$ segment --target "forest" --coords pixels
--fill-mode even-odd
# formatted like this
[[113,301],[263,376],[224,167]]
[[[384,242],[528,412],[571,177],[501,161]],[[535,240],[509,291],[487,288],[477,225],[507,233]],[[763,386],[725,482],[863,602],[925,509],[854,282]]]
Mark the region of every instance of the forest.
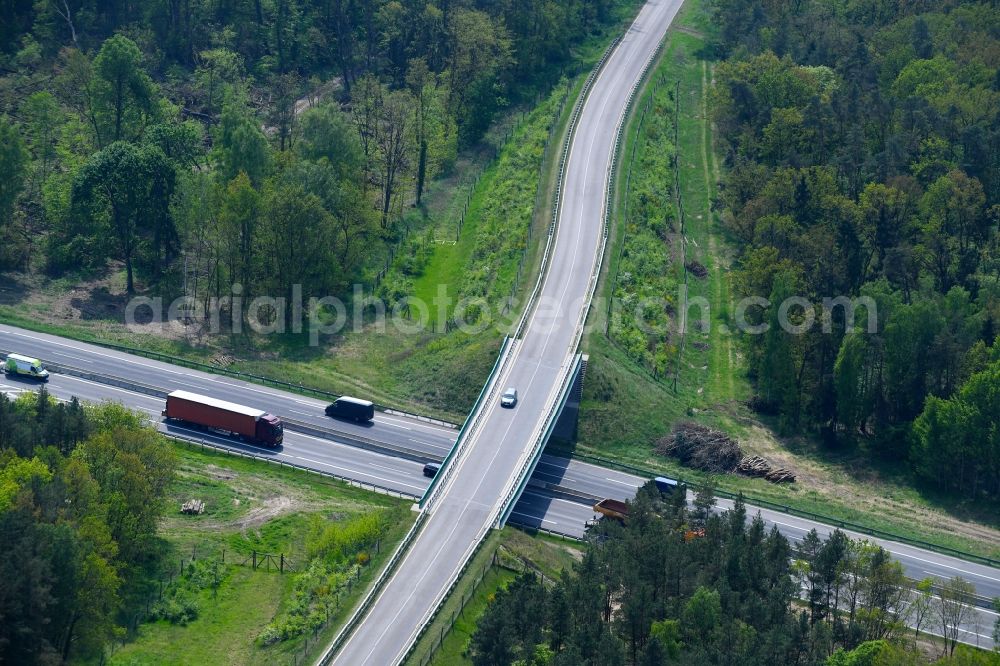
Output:
[[[866,541],[853,541],[838,530],[822,541],[813,530],[795,549],[775,528],[768,532],[759,516],[749,520],[741,499],[726,513],[713,512],[712,490],[703,488],[690,508],[678,495],[663,499],[651,482],[640,489],[625,525],[604,519],[589,531],[581,561],[554,582],[529,571],[495,594],[470,641],[467,652],[476,666],[531,665],[728,664],[743,666],[774,664],[835,666],[994,663],[992,655],[958,646],[950,638],[928,656],[915,645],[914,626],[941,633],[943,624],[952,624],[964,605],[946,590],[940,600],[932,598],[926,586],[907,587],[901,566],[886,551]],[[960,590],[970,584],[955,578],[944,586]]]
[[348,286],[370,274],[404,235],[407,211],[420,204],[427,182],[452,168],[459,151],[475,145],[498,115],[550,91],[579,40],[606,26],[624,0],[483,2],[465,1],[422,2],[331,0],[256,0],[252,3],[158,1],[138,3],[69,0],[65,2],[2,3],[0,17],[0,270],[39,271],[53,278],[101,273],[111,264],[125,273],[125,291],[171,299],[182,294],[203,301],[232,295],[235,283],[241,296],[292,296],[292,285],[302,284],[302,297],[350,294]]
[[0,392],[0,542],[3,546],[0,570],[0,662],[11,664],[52,663],[102,655],[105,644],[121,632],[119,614],[148,567],[158,560],[156,530],[164,509],[164,494],[174,475],[175,462],[172,452],[140,416],[115,403],[83,406],[75,399],[59,403],[44,391],[23,393],[15,402]]
[[[897,3],[878,0],[807,0],[787,4],[754,0],[714,0],[713,9],[719,32],[712,49],[720,58],[712,107],[727,171],[716,206],[739,249],[736,283],[741,296],[768,297],[770,308],[750,310],[757,322],[776,322],[778,304],[794,294],[819,305],[823,298],[869,298],[878,320],[870,331],[864,305],[852,324],[835,308],[829,333],[818,324],[795,336],[773,326],[766,335],[745,336],[749,369],[758,389],[752,406],[775,417],[784,434],[813,433],[832,447],[859,446],[875,459],[902,466],[930,487],[972,500],[1000,500],[1000,441],[997,437],[1000,288],[997,224],[1000,219],[1000,12],[995,3],[966,0]],[[792,309],[793,323],[802,322],[802,310]]]

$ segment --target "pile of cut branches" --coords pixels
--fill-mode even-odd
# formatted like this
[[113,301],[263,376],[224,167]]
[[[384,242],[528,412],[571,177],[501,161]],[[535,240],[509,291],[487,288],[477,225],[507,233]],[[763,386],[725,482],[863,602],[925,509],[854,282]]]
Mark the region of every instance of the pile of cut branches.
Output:
[[689,272],[697,278],[701,279],[708,275],[708,271],[706,267],[693,259],[685,264],[685,266]]
[[736,471],[746,476],[753,477],[761,477],[767,480],[776,483],[793,482],[797,479],[792,471],[782,468],[773,468],[767,460],[759,456],[748,456],[743,458],[737,466]]
[[715,474],[736,473],[751,477],[763,478],[774,483],[794,482],[796,478],[792,471],[782,468],[775,468],[765,459],[759,456],[745,456],[737,440],[724,433],[695,422],[686,421],[677,423],[670,435],[659,440],[656,445],[656,452],[661,455],[674,457],[687,466]]
[[660,455],[671,456],[678,459],[684,464],[693,468],[714,473],[732,473],[744,456],[738,442],[724,433],[694,422],[678,422],[671,433],[657,442],[656,450]]

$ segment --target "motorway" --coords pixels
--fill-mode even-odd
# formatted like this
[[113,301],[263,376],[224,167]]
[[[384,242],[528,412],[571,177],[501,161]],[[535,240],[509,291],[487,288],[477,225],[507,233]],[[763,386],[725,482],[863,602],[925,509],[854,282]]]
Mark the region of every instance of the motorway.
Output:
[[[350,435],[380,428],[382,437],[396,436],[390,443],[408,444],[431,459],[441,459],[454,441],[455,430],[415,420],[378,413],[376,426],[365,428],[322,417],[324,402],[256,385],[247,385],[217,376],[202,377],[196,372],[174,366],[165,366],[169,372],[146,368],[147,359],[111,352],[104,348],[0,325],[0,348],[23,350],[29,345],[34,356],[120,376],[135,362],[143,369],[143,382],[161,385],[172,379],[184,382],[181,386],[211,393],[211,386],[225,385],[224,395],[239,402],[269,407],[274,404],[294,405],[296,417],[304,421],[312,419],[316,425],[343,430]],[[163,399],[65,374],[53,374],[46,387],[55,398],[66,400],[74,396],[86,401],[113,400],[146,413],[161,431],[264,458],[271,458],[418,498],[426,490],[429,480],[422,475],[422,463],[337,442],[335,437],[316,437],[286,429],[284,448],[274,451],[244,444],[229,438],[162,422]],[[583,536],[585,523],[595,517],[586,496],[630,499],[645,478],[573,460],[543,454],[530,485],[512,511],[511,522],[530,528],[540,528],[572,536]],[[847,531],[852,538],[869,538],[890,551],[903,565],[907,575],[915,579],[930,577],[941,580],[959,575],[976,585],[978,595],[990,598],[1000,596],[1000,570],[891,541],[884,541]],[[796,542],[811,528],[824,537],[833,529],[822,523],[751,506],[747,509],[752,515],[759,511],[768,527],[774,525],[788,538]],[[989,630],[997,614],[980,609],[978,630],[971,626],[963,639],[972,644],[990,645]],[[12,396],[39,388],[35,381],[0,375],[0,391]],[[558,496],[546,487],[556,486],[580,493],[582,497]],[[731,507],[729,500],[719,499],[719,509]]]
[[373,423],[365,424],[330,420],[323,411],[328,402],[210,373],[198,371],[97,346],[0,324],[0,349],[40,358],[47,363],[70,366],[94,373],[104,373],[127,380],[169,391],[180,389],[262,408],[280,416],[335,430],[347,437],[354,436],[374,439],[405,448],[418,448],[442,459],[453,444],[456,433],[454,429],[403,416],[379,413]]

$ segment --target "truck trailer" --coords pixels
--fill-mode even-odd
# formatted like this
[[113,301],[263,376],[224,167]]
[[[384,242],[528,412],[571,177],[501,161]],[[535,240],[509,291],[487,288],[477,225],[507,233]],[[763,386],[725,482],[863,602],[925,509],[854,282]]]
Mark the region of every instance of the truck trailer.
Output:
[[253,443],[274,448],[283,442],[283,425],[279,418],[262,410],[185,391],[179,390],[168,394],[165,408],[161,414],[168,419],[227,433]]
[[614,519],[624,523],[627,519],[629,511],[629,506],[627,502],[609,498],[599,500],[601,501],[592,506],[594,511],[606,517]]

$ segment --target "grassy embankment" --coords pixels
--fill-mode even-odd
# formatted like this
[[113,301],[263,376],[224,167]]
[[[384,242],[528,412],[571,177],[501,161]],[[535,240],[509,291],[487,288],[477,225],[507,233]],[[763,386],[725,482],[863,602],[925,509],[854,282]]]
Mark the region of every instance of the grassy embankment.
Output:
[[[679,81],[678,147],[680,188],[686,214],[684,239],[680,236],[672,201],[662,196],[658,206],[648,206],[648,214],[671,218],[674,228],[663,248],[671,256],[668,277],[674,285],[683,281],[681,247],[687,262],[696,261],[709,270],[703,279],[688,275],[689,299],[705,297],[711,305],[709,331],[694,326],[700,310],[692,306],[675,389],[669,372],[653,376],[651,363],[639,361],[626,345],[605,335],[605,310],[595,307],[585,347],[590,356],[576,452],[610,458],[649,470],[704,481],[707,476],[654,453],[655,441],[666,435],[677,420],[691,418],[735,435],[748,453],[758,454],[797,473],[798,483],[780,487],[763,481],[732,476],[715,478],[718,487],[901,535],[988,556],[1000,557],[1000,533],[996,515],[989,516],[987,507],[960,504],[916,490],[898,470],[874,468],[855,453],[832,453],[806,438],[780,439],[742,403],[751,393],[737,340],[727,329],[733,304],[731,278],[732,247],[710,205],[721,176],[719,160],[715,153],[708,104],[714,63],[704,58],[705,34],[711,28],[706,11],[699,0],[689,0],[671,29],[659,63],[650,74],[649,81],[665,78],[656,95],[660,98]],[[607,303],[619,265],[620,242],[626,226],[622,216],[626,170],[636,136],[637,119],[653,86],[647,86],[629,121],[622,153],[616,196],[618,215],[598,294]],[[643,151],[651,124],[648,117],[641,134],[633,169],[662,169],[662,165]],[[653,150],[671,150],[674,137],[667,135],[662,143],[652,142]],[[633,196],[648,174],[632,172]],[[625,237],[634,240],[636,229],[633,223]],[[657,172],[656,177],[672,179],[672,174]],[[666,112],[672,113],[671,104],[660,104]],[[627,268],[629,245],[621,269]],[[670,344],[680,346],[675,335]]]
[[[419,666],[428,663],[428,656],[436,666],[454,666],[471,664],[466,648],[480,618],[496,591],[508,584],[527,567],[549,578],[557,578],[560,571],[571,566],[581,552],[581,544],[554,538],[539,534],[531,535],[515,528],[508,527],[500,531],[491,532],[451,594],[416,646],[410,657],[405,663],[409,666]],[[497,565],[491,567],[495,553]]]
[[[419,333],[402,333],[389,323],[384,331],[370,324],[318,347],[310,347],[304,335],[272,335],[265,337],[196,336],[179,330],[162,336],[130,331],[122,325],[124,280],[115,273],[97,284],[29,277],[0,294],[0,321],[82,340],[112,342],[207,362],[223,359],[229,367],[336,392],[361,395],[394,407],[461,422],[494,362],[505,327],[471,335],[429,328]],[[558,85],[533,109],[519,109],[497,124],[486,143],[495,145],[517,115],[526,114],[496,160],[487,162],[493,148],[481,146],[460,157],[454,172],[428,185],[424,208],[407,214],[411,242],[400,248],[390,274],[401,274],[402,292],[425,299],[434,314],[437,285],[445,285],[453,303],[463,295],[484,296],[494,311],[499,311],[515,285],[518,297],[537,271],[541,233],[533,233],[526,243],[529,226],[538,232],[546,223],[561,139],[579,86],[606,46],[638,7],[638,1],[619,7],[606,32],[593,35],[579,45],[564,71],[569,81]],[[475,185],[457,243],[432,243],[427,238],[453,239],[476,173],[486,167]],[[552,148],[545,152],[552,124]],[[78,305],[88,306],[85,316]]]
[[[184,623],[160,619],[139,624],[138,631],[110,654],[110,664],[284,664],[303,654],[307,635],[310,647],[329,640],[365,587],[369,584],[412,522],[407,502],[363,491],[332,480],[294,470],[174,444],[180,461],[176,480],[170,490],[167,514],[159,528],[164,566],[175,572],[171,578],[165,571],[151,578],[133,606],[145,617],[147,598],[155,615],[161,580],[164,585],[165,611],[177,614],[194,605],[197,616]],[[308,597],[315,613],[321,591],[302,574],[311,561],[307,543],[316,526],[347,526],[380,511],[386,525],[377,552],[370,548],[363,551],[371,563],[358,569],[349,567],[353,579],[349,590],[344,586],[330,609],[330,622],[314,638],[312,630],[266,647],[260,637],[269,624],[286,625],[305,614],[297,611]],[[257,553],[285,554],[294,572],[281,573],[239,564]],[[195,497],[206,502],[206,513],[197,516],[178,513],[179,504]],[[182,560],[185,574],[178,577]],[[349,554],[356,562],[358,553]]]

